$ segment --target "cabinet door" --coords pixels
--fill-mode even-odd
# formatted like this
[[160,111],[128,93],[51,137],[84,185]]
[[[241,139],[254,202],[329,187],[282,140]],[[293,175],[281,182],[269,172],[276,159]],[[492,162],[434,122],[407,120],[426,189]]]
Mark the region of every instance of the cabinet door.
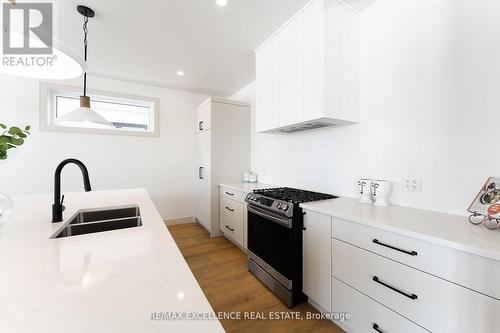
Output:
[[303,290],[305,294],[324,309],[329,312],[331,311],[331,217],[315,212],[306,210],[306,215],[304,216],[303,247]]
[[195,128],[196,133],[198,133],[203,132],[211,128],[211,104],[213,103],[206,103],[203,107],[198,110],[197,109],[196,125],[195,123],[196,129]]
[[197,158],[196,173],[196,204],[195,209],[197,221],[209,231],[211,231],[211,165],[210,160],[211,140],[211,130],[207,130],[196,135],[196,154]]

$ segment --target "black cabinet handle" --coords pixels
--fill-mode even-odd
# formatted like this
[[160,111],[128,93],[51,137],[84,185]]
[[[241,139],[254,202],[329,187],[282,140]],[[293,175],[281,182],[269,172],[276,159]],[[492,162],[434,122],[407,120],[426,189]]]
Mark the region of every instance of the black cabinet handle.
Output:
[[204,179],[203,176],[203,167],[199,167],[199,179]]
[[417,300],[418,298],[418,296],[412,293],[413,294],[409,294],[402,291],[394,287],[379,280],[380,279],[376,276],[373,276],[372,280],[384,286],[385,287],[390,289],[400,294],[413,300]]
[[232,209],[226,206],[226,208],[225,206],[226,210],[231,211],[229,212],[234,212],[234,209]]
[[378,324],[374,323],[372,327],[374,331],[375,330],[376,332],[383,333],[385,332],[381,330]]
[[203,131],[203,121],[200,121],[199,124],[199,131]]
[[230,196],[234,196],[234,194],[229,192],[225,192],[226,194]]
[[392,249],[412,256],[416,256],[419,254],[415,251],[409,251],[398,248],[381,242],[377,239],[373,239],[373,241],[372,242],[378,245]]
[[233,229],[226,225],[226,228],[233,232],[234,232],[234,229]]

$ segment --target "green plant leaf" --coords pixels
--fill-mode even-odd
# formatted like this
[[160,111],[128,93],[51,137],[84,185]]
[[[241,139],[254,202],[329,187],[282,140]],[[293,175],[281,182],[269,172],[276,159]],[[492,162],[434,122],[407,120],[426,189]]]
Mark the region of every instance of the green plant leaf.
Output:
[[3,124],[0,123],[0,128],[5,129],[7,128],[7,126]]
[[0,143],[6,143],[10,142],[10,138],[7,136],[3,135],[1,136],[0,137]]
[[27,135],[23,133],[19,133],[17,136],[24,139],[25,138],[27,138]]
[[10,140],[13,145],[20,146],[24,144],[24,140],[19,138],[11,138],[11,140]]
[[22,131],[20,128],[16,127],[11,127],[8,132],[13,135],[17,135],[23,132]]
[[7,152],[5,151],[1,151],[0,149],[0,160],[5,160],[7,157]]
[[25,127],[25,131],[30,131],[31,127],[31,125],[30,127],[29,125]]

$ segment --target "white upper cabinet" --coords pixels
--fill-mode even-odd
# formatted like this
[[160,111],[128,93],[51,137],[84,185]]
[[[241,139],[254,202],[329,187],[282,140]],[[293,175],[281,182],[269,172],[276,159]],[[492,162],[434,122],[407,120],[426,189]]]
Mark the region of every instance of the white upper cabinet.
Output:
[[358,99],[359,55],[358,23],[359,13],[336,0],[312,0],[256,50],[257,120],[257,132],[283,132],[287,133],[327,126],[359,122]]

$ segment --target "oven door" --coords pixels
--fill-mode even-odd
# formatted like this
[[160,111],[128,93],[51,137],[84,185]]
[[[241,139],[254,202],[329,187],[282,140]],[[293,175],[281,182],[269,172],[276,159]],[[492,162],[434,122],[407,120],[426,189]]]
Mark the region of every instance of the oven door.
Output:
[[292,255],[293,233],[291,219],[270,212],[258,207],[252,205],[248,205],[248,257],[289,290],[292,290],[292,280],[293,260]]

